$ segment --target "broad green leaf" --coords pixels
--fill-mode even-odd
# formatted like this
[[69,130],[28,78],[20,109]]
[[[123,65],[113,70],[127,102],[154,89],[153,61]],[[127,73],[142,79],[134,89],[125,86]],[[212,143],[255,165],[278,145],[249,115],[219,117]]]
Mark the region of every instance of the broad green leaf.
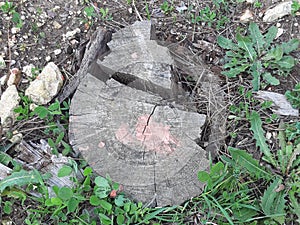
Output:
[[246,64],[246,65],[241,66],[234,68],[229,69],[231,70],[226,71],[222,71],[221,73],[229,78],[231,78],[235,77],[243,72],[245,72],[245,70],[250,66]]
[[92,195],[89,200],[90,204],[93,206],[99,206],[100,204],[100,200],[97,196],[93,195]]
[[119,214],[117,217],[117,223],[118,225],[122,225],[125,224],[124,221],[125,223],[125,219],[124,215]]
[[294,192],[296,191],[290,190],[288,194],[289,194],[289,196],[290,202],[292,207],[291,208],[293,212],[297,215],[298,219],[297,223],[298,222],[300,222],[300,207],[299,198],[297,201],[297,193]]
[[237,45],[236,44],[232,42],[233,41],[229,39],[222,36],[218,36],[217,38],[217,42],[220,47],[225,49],[234,50],[238,49]]
[[100,200],[99,204],[100,202],[100,206],[101,206],[109,212],[111,212],[112,206],[112,204],[104,200]]
[[71,199],[72,195],[73,197],[73,192],[71,188],[67,187],[61,187],[58,192],[58,197],[62,199],[63,200],[67,200]]
[[68,201],[67,206],[68,213],[72,212],[76,212],[75,211],[77,208],[79,204],[79,200],[77,200],[77,199],[73,197]]
[[73,171],[72,167],[66,165],[62,166],[59,170],[57,175],[59,176],[57,177],[62,177],[69,176],[72,172]]
[[0,192],[3,192],[5,188],[10,187],[17,186],[21,186],[25,185],[32,184],[40,183],[41,176],[38,172],[32,171],[28,171],[22,170],[18,172],[14,172],[9,176],[0,181]]
[[98,213],[99,216],[102,223],[105,224],[109,224],[110,225],[112,221],[111,220],[109,217],[102,213]]
[[300,40],[298,39],[294,39],[290,40],[290,41],[286,43],[282,43],[283,52],[286,54],[288,54],[293,51],[297,50],[298,46],[299,46]]
[[12,157],[7,154],[4,152],[0,152],[0,163],[6,166],[12,161]]
[[268,49],[271,44],[276,37],[278,30],[278,28],[274,26],[273,26],[269,28],[267,33],[266,33],[264,37],[265,37],[265,49]]
[[263,78],[268,84],[273,85],[279,85],[280,83],[280,81],[269,73],[267,72],[268,73],[263,73],[262,78],[263,76]]
[[99,176],[95,178],[95,184],[100,187],[110,187],[108,180],[100,176]]
[[238,42],[238,46],[243,49],[245,50],[247,58],[249,58],[252,63],[257,57],[257,54],[254,48],[253,49],[253,44],[249,38],[248,37],[244,37],[238,33],[237,32],[236,38]]
[[51,197],[51,204],[57,206],[61,206],[63,203],[61,199],[57,197],[53,197],[52,199]]
[[277,162],[275,161],[273,156],[266,142],[266,139],[264,135],[264,131],[262,128],[262,122],[260,117],[258,113],[254,111],[251,114],[250,118],[251,128],[249,128],[253,131],[253,135],[256,141],[256,146],[260,148],[260,150],[264,155],[265,156],[264,159],[268,162],[277,167]]
[[263,36],[260,31],[258,25],[255,23],[251,22],[249,26],[250,36],[253,43],[255,43],[255,45],[259,56],[262,53],[264,44],[265,44]]
[[259,179],[262,178],[268,179],[269,180],[272,178],[272,174],[266,171],[265,171],[264,167],[263,167],[259,165],[259,161],[255,159],[248,153],[244,150],[236,149],[237,148],[228,147],[228,152],[229,150],[231,157],[232,155],[233,160],[241,166],[247,169],[251,175],[252,175]]
[[60,104],[58,100],[55,101],[55,102],[51,104],[48,108],[48,110],[53,111],[58,110],[60,108]]
[[219,161],[220,162],[218,162],[211,167],[210,171],[210,175],[212,176],[217,175],[215,176],[220,176],[220,175],[223,171],[225,166],[224,165],[223,163]]
[[294,67],[295,66],[295,62],[296,62],[294,58],[291,56],[283,56],[281,60],[275,63],[277,64],[282,68],[286,69],[290,69]]
[[260,75],[262,68],[261,62],[259,61],[255,61],[257,62],[254,62],[250,69],[253,79],[252,78],[252,83],[253,89],[254,91],[258,91],[260,88]]
[[42,119],[46,118],[49,112],[47,108],[43,106],[38,106],[33,110],[35,111],[33,111],[36,116],[37,114],[39,118]]
[[124,196],[125,195],[117,195],[117,196],[114,201],[116,205],[120,207],[124,206],[124,205],[127,200]]
[[262,209],[266,216],[267,216],[271,217],[277,221],[281,224],[285,223],[284,222],[285,216],[286,215],[285,208],[285,203],[286,203],[284,191],[279,191],[279,192],[276,190],[282,182],[281,179],[278,178],[272,182],[270,185],[265,191],[261,199],[261,205]]
[[261,59],[265,61],[273,60],[278,61],[282,59],[283,55],[283,50],[281,46],[276,46],[276,48],[273,48]]
[[206,182],[210,179],[210,175],[205,171],[199,171],[198,174],[198,178],[200,182]]

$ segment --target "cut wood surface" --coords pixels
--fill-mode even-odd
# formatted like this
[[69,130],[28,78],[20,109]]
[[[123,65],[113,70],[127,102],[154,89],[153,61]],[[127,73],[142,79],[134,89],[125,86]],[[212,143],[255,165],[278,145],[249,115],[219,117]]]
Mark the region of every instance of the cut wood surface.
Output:
[[[112,41],[108,43],[110,51],[107,56],[98,58],[89,68],[89,72],[81,82],[72,100],[70,111],[70,142],[74,149],[79,151],[96,172],[103,176],[109,175],[113,181],[122,184],[126,193],[136,200],[155,206],[161,206],[179,204],[201,193],[203,186],[197,179],[197,171],[208,169],[209,163],[206,151],[196,144],[196,139],[200,138],[201,131],[207,119],[206,115],[197,113],[190,99],[179,84],[175,70],[185,64],[179,61],[184,60],[170,52],[171,48],[160,45],[154,40],[153,27],[149,21],[136,22],[136,23],[113,34]],[[190,62],[185,66],[190,67],[190,72],[200,71],[201,77],[199,81],[208,82],[212,75],[200,65],[196,66],[194,62]]]

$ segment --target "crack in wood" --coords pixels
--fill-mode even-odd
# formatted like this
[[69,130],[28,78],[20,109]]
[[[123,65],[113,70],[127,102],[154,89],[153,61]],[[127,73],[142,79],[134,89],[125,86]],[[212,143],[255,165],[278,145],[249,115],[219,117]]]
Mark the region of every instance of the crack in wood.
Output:
[[[154,105],[154,106],[150,114],[147,119],[146,125],[145,125],[142,133],[144,136],[144,138],[142,144],[143,146],[146,138],[146,136],[144,134],[144,133],[146,129],[148,125],[149,127],[149,123],[151,118],[154,113],[156,108],[158,105]],[[144,148],[143,155],[143,160],[144,162],[145,150]]]

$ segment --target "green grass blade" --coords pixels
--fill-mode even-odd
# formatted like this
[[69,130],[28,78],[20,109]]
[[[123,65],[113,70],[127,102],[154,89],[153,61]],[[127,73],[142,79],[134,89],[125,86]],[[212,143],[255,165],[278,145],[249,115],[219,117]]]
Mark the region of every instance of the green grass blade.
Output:
[[210,195],[208,195],[212,200],[214,203],[220,210],[229,223],[229,224],[234,225],[233,220],[232,222],[231,218],[227,212],[214,197]]
[[266,142],[266,139],[264,135],[264,131],[262,128],[262,122],[258,113],[254,111],[251,114],[250,118],[251,128],[250,128],[253,132],[254,137],[256,141],[256,146],[260,148],[265,157],[264,156],[265,161],[266,161],[277,167],[277,163],[274,159],[272,154]]

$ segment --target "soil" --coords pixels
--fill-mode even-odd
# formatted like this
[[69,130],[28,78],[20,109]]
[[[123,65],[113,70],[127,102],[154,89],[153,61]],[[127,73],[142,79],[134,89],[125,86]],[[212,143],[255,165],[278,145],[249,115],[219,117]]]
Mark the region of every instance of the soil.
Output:
[[[113,0],[108,1],[92,0],[51,0],[47,1],[37,0],[12,1],[16,11],[21,15],[22,25],[19,30],[8,13],[0,11],[0,54],[6,61],[6,68],[0,70],[0,78],[9,73],[9,69],[16,68],[21,69],[31,64],[38,70],[42,69],[49,61],[53,61],[59,67],[65,78],[66,83],[74,76],[80,65],[85,46],[96,29],[101,26],[114,32],[138,20],[151,18],[156,26],[156,34],[159,40],[177,43],[187,48],[193,54],[202,58],[206,64],[221,80],[221,85],[227,92],[226,99],[229,105],[237,103],[242,100],[238,92],[239,87],[243,87],[247,90],[251,90],[251,80],[246,77],[228,80],[221,74],[223,58],[225,51],[217,45],[216,38],[220,35],[233,39],[237,28],[242,32],[246,32],[249,22],[241,22],[240,17],[247,8],[253,13],[253,21],[259,25],[261,31],[265,31],[273,25],[283,29],[283,34],[275,41],[279,43],[295,38],[300,38],[300,17],[290,15],[267,24],[262,21],[262,16],[265,11],[280,1],[263,0],[260,8],[246,2],[234,1],[222,5],[223,0],[205,1],[186,0],[182,1],[177,0],[171,1],[174,7],[171,11],[165,12],[161,9],[164,0],[139,1]],[[247,124],[238,123],[233,125],[229,120],[227,126],[228,134],[234,131],[238,135],[234,137],[227,135],[226,140],[226,145],[235,146],[256,154],[256,158],[260,157],[256,151],[255,145]],[[294,69],[289,77],[281,80],[281,85],[274,87],[266,87],[266,90],[270,90],[284,94],[286,90],[291,90],[300,80],[299,63]],[[193,23],[193,15],[202,9],[207,8],[217,13],[217,19],[212,21]],[[22,73],[23,78],[18,88],[21,93],[28,84],[31,78]],[[26,140],[39,139],[42,135],[37,137],[29,134],[24,134]],[[274,131],[274,126],[265,126],[265,131],[270,132]],[[221,16],[226,17],[229,22],[221,23]],[[75,34],[68,38],[68,32],[77,30]],[[296,51],[293,56],[300,59],[300,52]],[[103,16],[104,9],[108,9],[107,15]],[[18,218],[14,218],[16,224],[20,224]],[[182,7],[183,11],[179,12],[177,7]],[[22,218],[22,214],[18,213],[16,217]],[[90,16],[88,11],[94,11]],[[204,142],[209,138],[203,137]],[[1,86],[3,91],[6,86]],[[219,1],[220,7],[216,5]]]

